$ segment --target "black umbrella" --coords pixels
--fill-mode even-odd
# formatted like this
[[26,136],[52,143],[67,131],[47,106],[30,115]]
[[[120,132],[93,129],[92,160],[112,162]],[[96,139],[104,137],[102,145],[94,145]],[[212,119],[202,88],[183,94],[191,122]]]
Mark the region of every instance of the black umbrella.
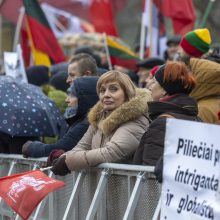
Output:
[[29,84],[20,83],[9,77],[5,76],[0,76],[0,131],[11,135],[12,136],[50,136],[59,135],[61,131],[66,125],[65,121],[59,110],[53,101],[52,101],[43,93],[39,87]]

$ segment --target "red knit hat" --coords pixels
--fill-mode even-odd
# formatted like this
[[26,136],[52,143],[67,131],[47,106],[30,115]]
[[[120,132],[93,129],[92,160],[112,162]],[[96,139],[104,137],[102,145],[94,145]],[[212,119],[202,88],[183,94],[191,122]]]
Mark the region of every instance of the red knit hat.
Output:
[[196,57],[200,57],[209,50],[211,42],[211,38],[210,33],[208,29],[204,28],[205,29],[197,29],[193,31],[187,33],[182,39],[180,43],[180,45],[186,53],[192,56]]

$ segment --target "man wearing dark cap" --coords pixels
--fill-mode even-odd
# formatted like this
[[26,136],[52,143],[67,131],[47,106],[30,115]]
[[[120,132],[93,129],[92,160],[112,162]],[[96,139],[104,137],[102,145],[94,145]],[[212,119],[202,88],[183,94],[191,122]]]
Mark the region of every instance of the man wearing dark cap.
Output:
[[150,70],[154,67],[158,65],[160,65],[164,64],[165,61],[161,59],[156,57],[151,57],[153,58],[149,58],[141,61],[137,64],[137,67],[139,67],[139,69],[138,73],[137,73],[139,77],[139,81],[138,86],[142,88],[145,88],[146,84],[146,77],[147,79],[150,73]]
[[168,39],[166,44],[167,46],[167,50],[165,52],[164,56],[165,60],[174,60],[174,58],[178,50],[178,46],[181,40],[181,37],[176,35],[173,36],[169,38]]

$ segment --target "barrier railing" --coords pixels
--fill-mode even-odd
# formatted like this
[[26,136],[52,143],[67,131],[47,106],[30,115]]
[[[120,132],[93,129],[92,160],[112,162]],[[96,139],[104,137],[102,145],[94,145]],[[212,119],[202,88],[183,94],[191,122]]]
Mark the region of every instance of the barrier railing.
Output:
[[[157,218],[158,212],[154,216],[160,195],[160,186],[155,179],[153,173],[153,167],[122,164],[103,163],[96,167],[87,171],[75,172],[64,177],[56,176],[55,178],[64,181],[66,186],[52,193],[41,202],[29,219],[67,220],[71,219],[80,220],[90,220],[94,219],[101,220],[116,220],[145,219],[149,220]],[[10,155],[0,154],[0,176],[5,176],[41,167],[46,162],[46,158],[32,159],[26,159],[19,155]],[[7,219],[20,219],[0,198],[0,220]],[[52,172],[48,172],[49,177],[53,175]]]

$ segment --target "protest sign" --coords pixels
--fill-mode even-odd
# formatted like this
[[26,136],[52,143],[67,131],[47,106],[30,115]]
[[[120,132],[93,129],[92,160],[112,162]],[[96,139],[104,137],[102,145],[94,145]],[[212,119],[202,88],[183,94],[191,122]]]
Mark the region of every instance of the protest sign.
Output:
[[168,119],[166,126],[163,175],[161,215],[159,219],[168,220],[176,219],[181,220],[203,220],[207,219],[216,220],[220,220],[220,196],[219,192],[220,162],[220,126],[210,124],[173,119]]
[[4,52],[4,66],[6,75],[10,76],[18,80],[18,82],[27,83],[27,78],[24,65],[24,61],[23,60],[21,47],[18,43],[17,47],[17,51],[15,52]]

